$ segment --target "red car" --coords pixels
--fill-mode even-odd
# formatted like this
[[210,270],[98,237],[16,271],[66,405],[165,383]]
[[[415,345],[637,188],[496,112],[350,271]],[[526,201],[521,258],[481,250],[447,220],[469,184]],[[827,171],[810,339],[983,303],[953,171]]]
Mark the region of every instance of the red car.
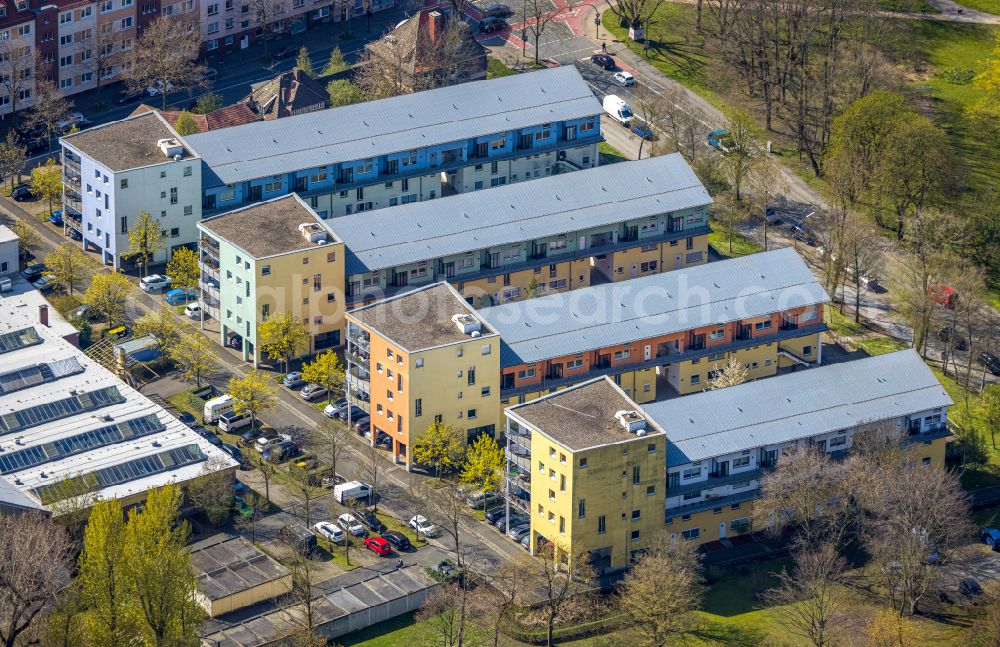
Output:
[[364,540],[365,547],[381,556],[387,556],[392,553],[392,549],[389,543],[384,539],[380,537],[369,537]]
[[959,293],[952,288],[946,285],[935,285],[928,288],[928,294],[932,297],[934,301],[938,303],[947,309],[954,310],[958,304],[959,298]]

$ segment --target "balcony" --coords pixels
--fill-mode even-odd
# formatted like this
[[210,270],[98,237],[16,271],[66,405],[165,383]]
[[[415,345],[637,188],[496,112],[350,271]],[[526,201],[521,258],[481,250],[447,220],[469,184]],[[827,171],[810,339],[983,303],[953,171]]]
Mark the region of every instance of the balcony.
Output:
[[63,174],[64,178],[75,178],[75,182],[79,185],[81,176],[81,167],[79,161],[75,161],[64,155],[63,162]]
[[220,254],[218,242],[207,238],[202,238],[199,242],[203,254],[218,261]]
[[71,198],[68,194],[64,195],[63,202],[64,207],[66,211],[71,211],[77,214],[82,214],[82,202],[78,199]]

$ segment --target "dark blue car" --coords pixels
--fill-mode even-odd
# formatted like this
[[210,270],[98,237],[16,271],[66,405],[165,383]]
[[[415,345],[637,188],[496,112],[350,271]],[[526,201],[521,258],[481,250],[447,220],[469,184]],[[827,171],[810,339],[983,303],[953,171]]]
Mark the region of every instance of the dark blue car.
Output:
[[49,218],[49,222],[54,225],[59,226],[63,226],[63,218],[62,220],[63,210],[57,210],[52,212]]
[[1000,552],[1000,530],[993,528],[984,528],[980,533],[981,540],[995,551]]

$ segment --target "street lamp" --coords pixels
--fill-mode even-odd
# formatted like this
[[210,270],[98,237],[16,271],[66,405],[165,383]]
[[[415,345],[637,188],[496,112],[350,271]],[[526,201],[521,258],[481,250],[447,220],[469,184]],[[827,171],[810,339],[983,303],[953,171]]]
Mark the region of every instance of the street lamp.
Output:
[[370,0],[364,0],[363,7],[365,11],[366,15],[366,32],[370,32],[370,21],[372,16],[372,12],[370,6]]
[[596,14],[594,19],[595,29],[595,38],[599,38],[599,29],[601,21],[600,14],[599,10],[595,6],[595,10]]

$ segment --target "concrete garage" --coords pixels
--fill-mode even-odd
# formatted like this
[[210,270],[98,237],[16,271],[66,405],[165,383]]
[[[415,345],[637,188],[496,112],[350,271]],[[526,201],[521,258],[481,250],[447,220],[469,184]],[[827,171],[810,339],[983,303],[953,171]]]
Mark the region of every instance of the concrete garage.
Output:
[[292,586],[292,575],[287,568],[255,547],[243,538],[219,535],[194,544],[191,548],[193,566],[200,572],[197,598],[212,619],[288,593]]
[[[414,565],[383,573],[362,568],[334,578],[318,586],[324,592],[315,599],[313,610],[317,625],[317,631],[329,639],[334,639],[417,609],[429,595],[437,583],[426,574],[422,567]],[[294,607],[279,609],[270,606],[254,618],[240,612],[229,623],[225,617],[216,617],[205,624],[202,644],[221,647],[262,647],[279,641],[298,626],[292,616],[297,613]]]

